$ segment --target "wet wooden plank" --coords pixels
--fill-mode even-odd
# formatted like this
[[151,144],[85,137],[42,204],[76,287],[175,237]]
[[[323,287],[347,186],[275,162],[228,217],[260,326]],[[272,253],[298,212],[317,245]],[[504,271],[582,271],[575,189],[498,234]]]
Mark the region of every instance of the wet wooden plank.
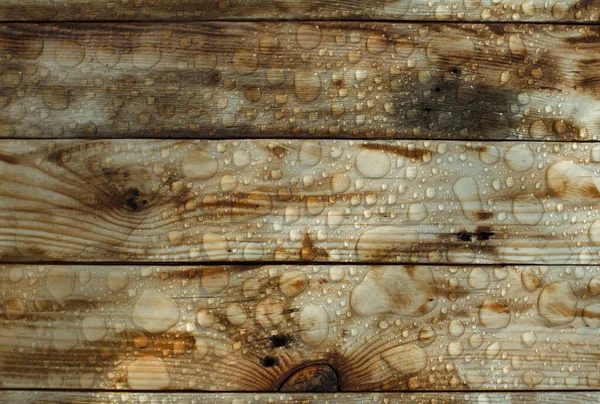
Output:
[[225,20],[230,19],[253,20],[257,19],[272,20],[325,20],[329,19],[358,20],[434,20],[483,21],[513,21],[597,22],[600,6],[597,1],[574,0],[558,1],[528,0],[482,1],[476,0],[458,1],[392,0],[345,1],[341,0],[248,0],[242,1],[220,0],[148,0],[144,1],[56,0],[4,0],[0,6],[0,21],[62,21],[66,20],[105,21],[124,20],[146,21],[165,20],[175,21],[190,20]]
[[380,393],[294,394],[211,393],[149,393],[81,392],[29,391],[0,391],[0,398],[8,402],[14,402],[43,404],[65,402],[76,404],[99,403],[144,403],[148,401],[160,400],[161,403],[195,403],[218,404],[230,403],[249,404],[256,404],[278,402],[293,404],[317,403],[321,404],[380,402],[393,404],[402,403],[415,403],[420,404],[436,402],[441,404],[452,403],[550,403],[569,403],[578,404],[597,403],[600,396],[597,392],[537,392],[517,393],[513,392],[505,393],[498,392],[476,393]]
[[3,388],[74,389],[256,391],[321,392],[387,390],[598,390],[600,385],[598,366],[600,295],[600,273],[597,266],[373,266],[355,265],[133,266],[10,265],[0,268],[0,378]]
[[0,249],[3,262],[64,261],[82,262],[95,261],[212,261],[361,262],[598,264],[600,241],[600,212],[595,208],[600,196],[598,180],[600,146],[594,143],[401,141],[291,140],[254,140],[184,141],[159,140],[29,141],[4,140],[0,142]]
[[600,127],[598,97],[600,39],[598,26],[581,26],[462,24],[402,24],[349,22],[207,23],[180,24],[7,24],[0,26],[0,56],[4,62],[0,74],[0,137],[38,138],[107,137],[212,138],[271,137],[391,138],[597,140]]

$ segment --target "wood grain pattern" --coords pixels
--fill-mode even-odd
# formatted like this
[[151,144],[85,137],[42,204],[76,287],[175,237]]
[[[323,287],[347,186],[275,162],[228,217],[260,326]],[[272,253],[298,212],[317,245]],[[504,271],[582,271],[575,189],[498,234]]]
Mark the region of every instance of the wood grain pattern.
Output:
[[295,391],[300,386],[313,391],[436,390],[597,390],[600,386],[598,361],[600,314],[600,273],[597,266],[363,266],[359,265],[177,266],[99,266],[13,265],[0,268],[0,378],[3,388],[246,391]]
[[0,251],[3,262],[32,261],[172,261],[402,262],[478,264],[493,263],[597,264],[600,250],[599,177],[600,146],[596,144],[501,142],[400,141],[272,140],[188,141],[150,140],[40,141],[0,141]]
[[255,404],[279,402],[291,404],[299,404],[314,403],[323,404],[380,402],[392,404],[407,403],[437,403],[441,404],[454,403],[488,403],[517,404],[542,403],[589,404],[596,403],[600,397],[599,393],[591,392],[577,392],[499,393],[445,393],[441,392],[431,393],[384,393],[306,394],[259,394],[227,393],[163,393],[103,392],[11,391],[0,391],[0,400],[7,402],[34,403],[38,404],[61,403],[68,402],[74,404],[103,403],[142,403],[158,401],[162,403],[195,403],[218,404],[230,403],[241,404]]
[[191,20],[263,19],[268,20],[320,20],[335,19],[368,20],[378,19],[407,20],[518,21],[597,22],[600,7],[596,0],[567,0],[563,1],[525,0],[485,1],[475,0],[453,1],[399,0],[368,0],[364,1],[324,0],[141,0],[134,1],[68,0],[3,0],[0,6],[0,21],[66,21],[81,20],[104,21],[123,20],[127,21],[168,20],[172,21]]
[[4,62],[0,72],[0,137],[38,138],[107,137],[208,138],[274,137],[385,138],[598,140],[600,126],[598,93],[600,54],[599,26],[582,26],[465,24],[402,24],[345,22],[210,23],[192,24],[7,24],[0,26],[0,56]]

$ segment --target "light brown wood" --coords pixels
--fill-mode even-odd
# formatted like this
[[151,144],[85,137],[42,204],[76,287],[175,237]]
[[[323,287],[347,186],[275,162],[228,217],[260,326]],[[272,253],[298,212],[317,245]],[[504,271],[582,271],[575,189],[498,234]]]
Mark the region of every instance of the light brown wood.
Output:
[[350,403],[364,403],[368,402],[392,404],[405,403],[437,403],[441,404],[454,403],[492,403],[513,404],[547,403],[552,404],[559,403],[588,404],[597,403],[600,398],[600,394],[595,392],[555,392],[525,393],[506,392],[466,393],[375,393],[333,394],[254,394],[232,393],[174,393],[90,392],[22,391],[0,391],[0,400],[7,402],[34,403],[38,404],[61,403],[68,402],[74,404],[103,403],[144,403],[155,400],[164,403],[192,403],[215,404],[231,403],[240,404],[255,404],[279,402],[291,404],[321,403],[325,404]]
[[597,357],[599,348],[600,274],[596,266],[362,266],[358,265],[198,266],[93,266],[13,265],[0,268],[0,379],[4,388],[152,390],[156,389],[226,391],[293,391],[301,389],[316,391],[429,390],[599,390],[600,380]]
[[0,141],[0,251],[3,262],[66,261],[80,262],[155,261],[283,261],[460,263],[465,264],[496,263],[597,264],[600,250],[600,217],[596,206],[600,197],[598,166],[600,145],[562,143],[413,141],[257,140],[184,141],[150,140],[35,141]]
[[62,21],[85,20],[100,21],[123,20],[169,20],[173,21],[190,20],[222,20],[233,19],[252,20],[256,19],[277,20],[299,19],[308,20],[338,19],[365,20],[379,19],[408,20],[525,21],[567,21],[580,23],[597,21],[600,8],[596,0],[567,0],[563,1],[525,0],[486,1],[474,0],[457,1],[387,0],[346,1],[342,0],[246,0],[242,1],[226,0],[139,0],[135,1],[119,0],[113,1],[93,0],[4,0],[0,4],[0,21],[34,21],[55,20]]
[[390,138],[584,140],[598,139],[600,125],[598,92],[600,43],[598,26],[465,24],[459,25],[340,22],[210,23],[180,24],[7,24],[0,26],[0,58],[4,61],[0,73],[0,137],[40,138],[103,137],[212,138],[273,137]]

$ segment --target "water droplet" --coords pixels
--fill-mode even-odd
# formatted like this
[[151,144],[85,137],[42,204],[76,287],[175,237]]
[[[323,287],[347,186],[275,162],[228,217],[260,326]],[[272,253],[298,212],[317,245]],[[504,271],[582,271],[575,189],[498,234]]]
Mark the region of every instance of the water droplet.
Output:
[[279,325],[284,319],[283,314],[283,308],[280,303],[275,300],[271,298],[267,298],[256,305],[255,313],[256,321],[264,328],[268,328]]
[[60,65],[67,68],[74,68],[80,65],[84,61],[85,55],[85,48],[80,44],[74,41],[61,41],[56,44],[55,57],[55,61]]
[[321,345],[327,338],[329,334],[329,327],[330,319],[326,310],[320,306],[312,305],[307,305],[301,311],[298,322],[301,330],[300,335],[302,339],[305,343],[314,347]]
[[367,40],[367,49],[369,53],[376,55],[380,54],[386,51],[388,46],[388,40],[383,33],[372,33]]
[[298,154],[298,158],[300,162],[304,165],[312,167],[319,163],[321,159],[322,152],[320,143],[318,141],[310,140],[305,140],[301,145]]
[[427,365],[427,352],[415,344],[410,343],[406,343],[383,351],[381,357],[388,366],[397,372],[403,375],[417,373],[423,370]]
[[546,285],[542,290],[538,298],[538,310],[541,316],[545,318],[551,325],[564,325],[570,323],[575,319],[577,308],[577,297],[570,284],[564,280]]
[[408,316],[420,316],[429,312],[436,306],[437,298],[435,280],[430,269],[426,267],[413,267],[409,270],[405,267],[381,266],[372,268],[352,291],[350,297],[350,306],[352,310],[361,315],[372,315],[387,313]]
[[514,198],[512,205],[512,212],[515,219],[522,224],[533,226],[540,222],[544,213],[544,206],[536,197],[530,194],[521,194]]
[[135,324],[151,333],[160,333],[168,331],[171,328],[179,321],[180,313],[179,307],[175,301],[161,291],[154,289],[147,289],[142,294],[133,307],[132,320]]
[[192,178],[206,180],[212,178],[217,172],[219,168],[218,161],[209,153],[201,150],[197,150],[187,154],[182,161],[182,169],[185,176]]
[[317,99],[321,91],[321,80],[318,74],[312,72],[306,71],[295,73],[294,80],[294,87],[296,96],[302,101],[307,102],[311,102]]
[[94,315],[89,315],[84,318],[82,322],[82,330],[85,337],[87,341],[93,342],[97,342],[102,340],[106,336],[107,332],[106,323],[104,318]]
[[511,146],[506,152],[505,155],[505,161],[508,167],[516,171],[523,172],[528,170],[532,168],[535,161],[535,156],[532,151],[529,147],[523,144],[520,144]]
[[157,46],[149,44],[145,44],[138,47],[134,49],[133,54],[133,64],[137,69],[144,70],[149,70],[155,66],[160,62],[162,55],[161,51]]
[[215,54],[206,52],[200,52],[194,56],[193,62],[196,69],[201,72],[206,73],[213,71],[217,64],[217,58]]
[[204,251],[210,260],[218,261],[225,260],[229,258],[230,250],[228,242],[225,237],[220,234],[213,232],[208,232],[203,235],[202,240],[202,247]]
[[58,267],[52,267],[48,272],[46,278],[46,286],[50,294],[57,300],[62,300],[72,295],[75,288],[75,273],[71,267],[63,266]]
[[127,380],[129,387],[135,390],[159,390],[168,388],[171,384],[171,380],[169,372],[166,366],[162,360],[158,358],[147,356],[137,358],[133,363],[131,363],[127,370]]
[[237,72],[243,75],[248,75],[254,73],[258,69],[259,65],[259,60],[256,54],[249,50],[245,49],[238,49],[234,54],[232,58],[232,63],[234,67]]
[[469,272],[468,279],[469,284],[473,289],[480,290],[486,289],[489,285],[490,279],[489,272],[481,268],[474,268]]
[[229,284],[230,278],[227,269],[220,267],[210,267],[203,269],[201,277],[200,282],[205,291],[210,294],[217,294],[223,291]]
[[494,330],[504,328],[510,323],[511,313],[507,306],[503,303],[489,298],[483,301],[479,309],[479,321],[486,328]]
[[356,169],[364,176],[367,178],[383,178],[388,174],[391,168],[391,162],[387,154],[380,150],[372,150],[368,149],[366,150],[362,150],[357,154],[355,164]]
[[301,24],[298,28],[296,36],[296,40],[301,47],[308,50],[316,48],[321,42],[322,35],[320,30],[317,26],[310,24]]
[[59,86],[53,86],[44,88],[43,93],[43,98],[45,103],[50,109],[59,110],[64,110],[68,108],[70,101],[70,97],[69,93],[66,88]]
[[106,43],[99,46],[96,51],[96,57],[98,62],[109,68],[115,67],[120,61],[121,56],[119,50],[113,46],[107,43]]
[[297,271],[286,271],[280,276],[279,281],[279,286],[282,292],[286,295],[291,297],[295,297],[301,293],[306,289],[307,283],[306,275],[301,272]]
[[107,285],[110,290],[115,291],[119,291],[123,289],[128,285],[129,279],[127,272],[120,269],[112,269],[107,276]]
[[453,191],[460,203],[462,211],[465,217],[471,221],[475,222],[484,219],[487,215],[482,210],[482,206],[479,193],[479,187],[473,178],[469,177],[464,177],[457,179],[453,186]]

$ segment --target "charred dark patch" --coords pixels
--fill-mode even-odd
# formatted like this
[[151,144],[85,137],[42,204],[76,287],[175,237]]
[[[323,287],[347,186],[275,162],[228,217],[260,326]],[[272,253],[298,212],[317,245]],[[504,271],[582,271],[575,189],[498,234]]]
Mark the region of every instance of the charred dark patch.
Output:
[[208,77],[207,82],[208,80],[208,85],[218,85],[221,81],[222,78],[221,73],[220,71],[213,71]]
[[277,348],[287,346],[291,341],[292,340],[288,335],[284,334],[279,334],[277,335],[271,336],[269,339],[271,343],[272,347]]
[[371,143],[361,145],[361,148],[371,150],[379,150],[387,152],[392,153],[399,156],[411,159],[423,160],[424,156],[431,156],[433,152],[429,150],[417,147],[397,146],[387,144]]
[[310,365],[297,371],[287,378],[281,385],[278,390],[281,392],[289,392],[320,393],[335,392],[339,391],[339,386],[338,377],[335,371],[331,366],[325,365]]
[[460,76],[462,74],[462,70],[458,67],[455,66],[455,67],[450,68],[449,71],[452,74],[456,76]]
[[491,231],[491,226],[479,226],[475,232],[460,231],[456,235],[457,240],[463,242],[473,242],[474,240],[481,241],[485,241],[489,240],[495,236],[495,233]]
[[[508,54],[497,60],[498,64],[513,72],[522,66],[522,75],[513,74],[509,85],[504,86],[494,85],[482,80],[468,81],[464,79],[470,64],[482,60],[483,56],[476,54],[470,62],[455,63],[459,57],[449,56],[448,60],[443,59],[438,63],[432,62],[436,68],[430,70],[432,76],[430,82],[422,84],[417,80],[411,80],[407,86],[396,86],[390,89],[389,99],[397,113],[389,119],[396,133],[408,134],[409,137],[415,137],[412,131],[416,126],[421,129],[420,137],[444,139],[459,137],[473,139],[506,139],[517,138],[519,130],[528,124],[521,122],[522,113],[510,108],[516,101],[519,93],[525,91],[538,91],[542,88],[548,88],[559,92],[564,86],[563,66],[557,67],[556,57],[552,55],[543,55],[538,58],[534,67],[524,64],[521,56],[513,56]],[[532,120],[548,118],[542,113],[536,113],[528,117]],[[574,133],[570,133],[554,135],[561,139],[574,137]],[[497,29],[499,35],[505,35],[503,26],[499,25],[491,29]],[[599,69],[589,69],[590,73]]]
[[492,33],[498,36],[503,36],[505,33],[505,26],[502,24],[491,24],[487,26]]
[[472,242],[474,237],[474,234],[472,233],[462,231],[457,233],[457,238],[459,241],[466,242]]
[[130,209],[134,211],[138,211],[144,208],[148,204],[148,200],[142,195],[141,195],[139,190],[135,189],[129,191],[125,197],[125,205]]
[[279,361],[275,358],[271,356],[266,356],[260,360],[260,363],[262,366],[267,368],[272,367],[277,365]]
[[466,130],[470,138],[499,139],[506,139],[508,133],[516,137],[515,129],[520,123],[510,107],[515,101],[520,90],[480,84],[463,82],[459,66],[451,66],[440,71],[431,83],[427,84],[428,91],[419,91],[419,100],[410,108],[406,109],[406,101],[414,92],[404,89],[392,95],[393,104],[398,111],[406,111],[395,115],[397,129],[408,131],[417,126],[423,129],[429,137],[448,138]]
[[0,154],[0,161],[1,161],[8,164],[14,165],[18,164],[19,160],[16,157],[3,154]]

